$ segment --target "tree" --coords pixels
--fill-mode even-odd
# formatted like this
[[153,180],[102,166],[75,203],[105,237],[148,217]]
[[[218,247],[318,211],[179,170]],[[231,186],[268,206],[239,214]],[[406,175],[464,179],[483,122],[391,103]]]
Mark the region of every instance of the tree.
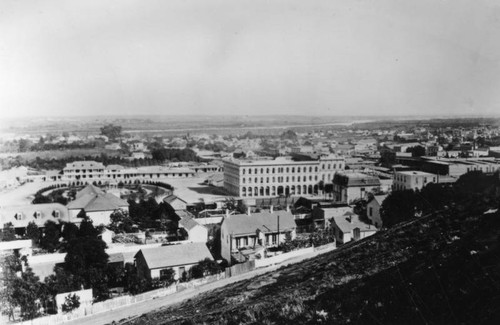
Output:
[[10,222],[3,225],[3,229],[0,232],[0,241],[12,241],[16,239],[15,235],[15,231],[12,223]]
[[134,231],[133,226],[134,226],[134,222],[133,221],[130,217],[128,211],[121,209],[117,209],[110,215],[111,223],[109,227],[110,229],[116,233],[129,233]]
[[55,252],[59,247],[60,232],[59,227],[54,221],[48,220],[44,226],[43,235],[40,240],[40,247],[46,250],[51,253]]
[[100,128],[101,134],[107,137],[112,141],[113,141],[120,137],[121,136],[122,128],[121,126],[116,126],[112,124],[108,124]]
[[403,191],[395,191],[388,195],[382,204],[380,212],[383,223],[385,227],[391,227],[401,222],[409,220],[415,217],[416,212],[417,200],[414,190],[405,190]]
[[195,265],[190,269],[190,273],[192,278],[201,278],[205,276],[217,274],[221,272],[222,270],[220,266],[216,262],[211,259],[207,258],[203,260],[199,261],[199,263]]
[[68,272],[61,266],[54,266],[54,273],[45,278],[45,281],[44,281],[49,289],[49,294],[54,297],[56,295],[62,293],[74,291],[79,290],[80,286],[75,276]]
[[138,276],[136,267],[130,263],[126,263],[124,273],[124,280],[125,290],[133,295],[141,293],[147,290],[149,285],[148,281],[144,278]]
[[62,246],[62,250],[66,251],[68,243],[73,239],[77,237],[78,236],[79,228],[73,223],[67,222],[69,223],[64,222],[66,223],[63,223],[61,228],[62,230],[61,234],[63,239]]
[[19,255],[11,255],[6,258],[3,267],[3,275],[4,289],[2,290],[1,297],[3,307],[8,310],[9,318],[14,318],[13,313],[15,307],[20,307],[21,311],[21,317],[24,319],[32,319],[39,315],[39,300],[42,296],[43,286],[40,282],[38,277],[34,273],[27,263],[25,261],[25,271],[22,273],[21,263]]
[[80,307],[80,297],[75,294],[71,295],[72,294],[67,294],[69,295],[65,297],[65,302],[61,305],[63,313],[66,313],[71,312],[71,311]]
[[26,237],[32,240],[32,241],[34,245],[38,245],[40,239],[41,233],[41,232],[37,225],[32,221],[31,221],[26,228]]
[[65,259],[64,269],[75,277],[77,282],[87,288],[94,288],[94,296],[98,300],[102,300],[108,297],[107,279],[106,272],[109,255],[105,252],[106,245],[98,236],[99,232],[94,227],[88,218],[84,218],[80,226],[77,236],[69,241],[66,248],[67,252]]

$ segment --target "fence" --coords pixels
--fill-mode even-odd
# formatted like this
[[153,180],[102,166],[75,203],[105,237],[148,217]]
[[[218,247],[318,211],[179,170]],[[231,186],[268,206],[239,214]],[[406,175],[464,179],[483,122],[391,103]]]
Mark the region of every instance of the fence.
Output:
[[167,287],[150,291],[140,294],[134,296],[128,295],[111,299],[105,301],[83,306],[67,314],[59,314],[42,317],[27,321],[15,323],[21,325],[50,325],[62,323],[81,318],[87,316],[109,311],[136,303],[162,297],[190,288],[194,288],[202,285],[220,280],[226,277],[225,273],[214,275]]
[[248,261],[244,263],[234,265],[230,267],[226,268],[226,269],[225,273],[226,277],[237,276],[237,275],[249,272],[255,269],[256,265],[255,260],[251,260],[253,261]]

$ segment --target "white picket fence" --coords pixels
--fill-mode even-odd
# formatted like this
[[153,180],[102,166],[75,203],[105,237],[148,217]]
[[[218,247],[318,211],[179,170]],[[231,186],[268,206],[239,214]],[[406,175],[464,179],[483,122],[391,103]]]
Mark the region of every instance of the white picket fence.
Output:
[[166,296],[188,288],[194,288],[198,286],[225,278],[225,273],[221,273],[219,274],[205,277],[201,279],[193,280],[189,282],[172,285],[166,288],[157,289],[133,296],[129,295],[119,297],[96,303],[89,305],[83,306],[66,314],[58,314],[42,317],[27,321],[15,323],[21,325],[48,325],[59,324],[91,315],[109,311],[140,302]]

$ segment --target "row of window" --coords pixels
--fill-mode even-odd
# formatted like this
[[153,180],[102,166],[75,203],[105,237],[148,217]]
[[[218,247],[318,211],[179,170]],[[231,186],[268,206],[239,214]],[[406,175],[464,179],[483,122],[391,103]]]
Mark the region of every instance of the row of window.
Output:
[[[36,219],[42,219],[43,217],[41,212],[40,211],[36,211],[35,213],[34,211],[33,217]],[[24,218],[24,217],[23,213],[19,212],[17,212],[14,218],[17,220],[23,220]],[[55,218],[59,218],[60,216],[60,211],[56,210],[54,210],[52,214]]]
[[[317,181],[319,176],[315,175],[316,176],[309,175],[309,177],[305,176],[297,176],[297,178],[295,178],[295,176],[288,177],[290,176],[282,177],[284,176],[272,177],[273,178],[268,177],[264,178],[265,177],[260,177],[260,183],[258,176],[253,179],[253,183],[257,184],[262,183],[272,183],[279,182],[277,183],[290,182],[296,182],[294,181],[300,182],[304,181],[305,182],[309,180],[310,181]],[[242,178],[242,184],[247,184],[245,183],[251,184],[252,182],[252,178],[249,177],[248,179],[244,178]]]
[[[237,249],[245,247],[247,247],[250,245],[254,246],[254,242],[256,239],[256,237],[243,237],[239,238],[235,238],[235,245]],[[278,238],[277,234],[270,234],[265,235],[265,243],[261,243],[267,246],[273,245],[278,243]]]
[[[318,172],[318,168],[316,165],[314,168],[310,165],[308,169],[305,165],[304,167],[290,167],[264,168],[260,168],[260,174],[264,174],[264,173],[268,174],[283,173],[307,172],[309,169],[309,172]],[[259,168],[248,168],[248,174],[252,174],[252,170],[254,174],[259,174]],[[243,167],[242,172],[243,176],[247,171],[247,169]]]

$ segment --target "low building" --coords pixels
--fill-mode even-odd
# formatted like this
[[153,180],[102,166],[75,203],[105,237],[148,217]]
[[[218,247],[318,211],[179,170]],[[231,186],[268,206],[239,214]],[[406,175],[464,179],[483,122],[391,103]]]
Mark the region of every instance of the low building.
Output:
[[187,240],[194,242],[206,243],[208,240],[208,229],[204,226],[198,223],[194,218],[187,217],[183,218],[179,221],[179,228],[184,229],[187,234]]
[[101,225],[99,224],[108,225],[110,222],[110,216],[115,210],[122,209],[128,212],[129,203],[109,193],[106,193],[97,187],[92,185],[88,185],[76,194],[76,199],[68,203],[67,208],[69,212],[70,219],[75,220],[79,220],[78,217],[82,210],[86,213],[87,216],[92,220],[94,225]]
[[135,263],[139,277],[150,280],[155,279],[161,279],[167,270],[172,269],[175,273],[174,277],[176,280],[182,277],[182,274],[190,269],[201,261],[207,258],[213,260],[212,256],[205,243],[186,243],[188,244],[170,245],[153,248],[142,249],[134,256]]
[[371,221],[373,225],[377,228],[379,228],[383,227],[383,221],[382,221],[380,213],[380,209],[384,200],[386,199],[388,195],[375,195],[368,201],[367,206],[367,216]]
[[187,206],[187,202],[175,195],[169,195],[163,199],[164,202],[169,204],[173,209],[177,211],[182,210],[186,210]]
[[341,216],[348,212],[353,212],[353,207],[346,205],[334,207],[324,207],[318,206],[314,207],[311,214],[316,227],[328,229],[331,224],[331,220],[336,216]]
[[30,222],[34,222],[39,228],[44,226],[47,221],[52,221],[58,223],[61,221],[68,222],[76,222],[76,219],[71,217],[66,207],[58,203],[45,203],[43,204],[31,204],[19,206],[9,206],[0,208],[0,224],[3,225],[7,223],[12,223],[17,233],[22,232],[22,229],[27,227]]
[[269,211],[254,213],[230,215],[225,217],[221,225],[221,256],[229,262],[231,261],[231,254],[236,253],[241,249],[250,247],[254,248],[258,246],[267,247],[275,246],[285,241],[287,234],[292,240],[296,235],[296,225],[294,217],[292,213],[288,211],[273,211],[272,209]]
[[331,221],[331,227],[337,243],[340,244],[346,243],[352,241],[359,240],[372,235],[376,233],[377,229],[373,226],[363,222],[359,218],[359,216],[351,212],[347,212],[341,216],[334,216]]
[[364,199],[367,193],[380,190],[381,188],[381,183],[379,177],[357,172],[339,172],[335,174],[333,181],[333,186],[334,202],[350,204],[357,199]]

